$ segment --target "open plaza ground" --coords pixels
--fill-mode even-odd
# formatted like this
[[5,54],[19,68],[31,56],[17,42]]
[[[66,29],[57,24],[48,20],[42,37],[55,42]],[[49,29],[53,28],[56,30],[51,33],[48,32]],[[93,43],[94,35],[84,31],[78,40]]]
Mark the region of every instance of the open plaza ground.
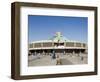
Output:
[[[48,66],[57,65],[57,58],[53,59],[52,56],[53,55],[42,55],[40,54],[35,56],[33,55],[28,56],[28,66]],[[86,59],[88,59],[87,54],[82,54],[80,55],[76,54],[70,55],[72,54],[67,55],[69,54],[66,55],[58,54],[60,55],[59,58],[59,59],[61,63],[58,65],[74,65],[83,64],[87,64],[88,60]]]

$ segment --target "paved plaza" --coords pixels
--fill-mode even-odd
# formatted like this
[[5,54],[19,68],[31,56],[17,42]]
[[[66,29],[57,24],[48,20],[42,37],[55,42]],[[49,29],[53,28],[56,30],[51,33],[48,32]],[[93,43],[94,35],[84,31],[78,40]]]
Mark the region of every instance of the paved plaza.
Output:
[[[35,56],[33,55],[28,56],[28,66],[50,66],[58,64],[57,63],[57,58],[53,59],[51,55],[42,55],[40,54]],[[59,58],[61,62],[60,66],[61,65],[72,65],[83,64],[87,64],[87,60],[88,62],[87,58],[87,54],[83,54],[79,55],[78,54],[68,55],[69,54],[65,55],[59,54],[61,56]]]

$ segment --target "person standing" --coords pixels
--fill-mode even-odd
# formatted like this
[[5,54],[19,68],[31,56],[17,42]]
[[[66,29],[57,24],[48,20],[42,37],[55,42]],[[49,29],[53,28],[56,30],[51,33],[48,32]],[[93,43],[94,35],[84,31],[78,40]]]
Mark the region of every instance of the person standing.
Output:
[[56,55],[54,50],[52,54],[52,59],[56,59]]
[[61,64],[61,60],[58,54],[56,60],[56,65],[61,65],[62,63]]

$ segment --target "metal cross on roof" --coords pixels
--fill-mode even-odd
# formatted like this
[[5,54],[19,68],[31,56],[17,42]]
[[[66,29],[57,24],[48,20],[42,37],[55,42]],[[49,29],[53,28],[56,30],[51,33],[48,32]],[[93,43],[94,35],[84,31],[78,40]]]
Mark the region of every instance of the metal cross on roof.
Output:
[[69,40],[65,38],[67,37],[65,37],[60,33],[62,32],[55,32],[57,33],[53,36],[52,40],[54,41],[61,42],[69,41]]

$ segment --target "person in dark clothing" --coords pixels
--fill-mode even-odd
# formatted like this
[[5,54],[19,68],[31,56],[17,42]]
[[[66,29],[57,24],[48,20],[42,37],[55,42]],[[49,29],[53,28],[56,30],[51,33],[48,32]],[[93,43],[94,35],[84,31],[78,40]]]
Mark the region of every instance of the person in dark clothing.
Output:
[[54,50],[52,54],[52,59],[56,59],[56,55]]

